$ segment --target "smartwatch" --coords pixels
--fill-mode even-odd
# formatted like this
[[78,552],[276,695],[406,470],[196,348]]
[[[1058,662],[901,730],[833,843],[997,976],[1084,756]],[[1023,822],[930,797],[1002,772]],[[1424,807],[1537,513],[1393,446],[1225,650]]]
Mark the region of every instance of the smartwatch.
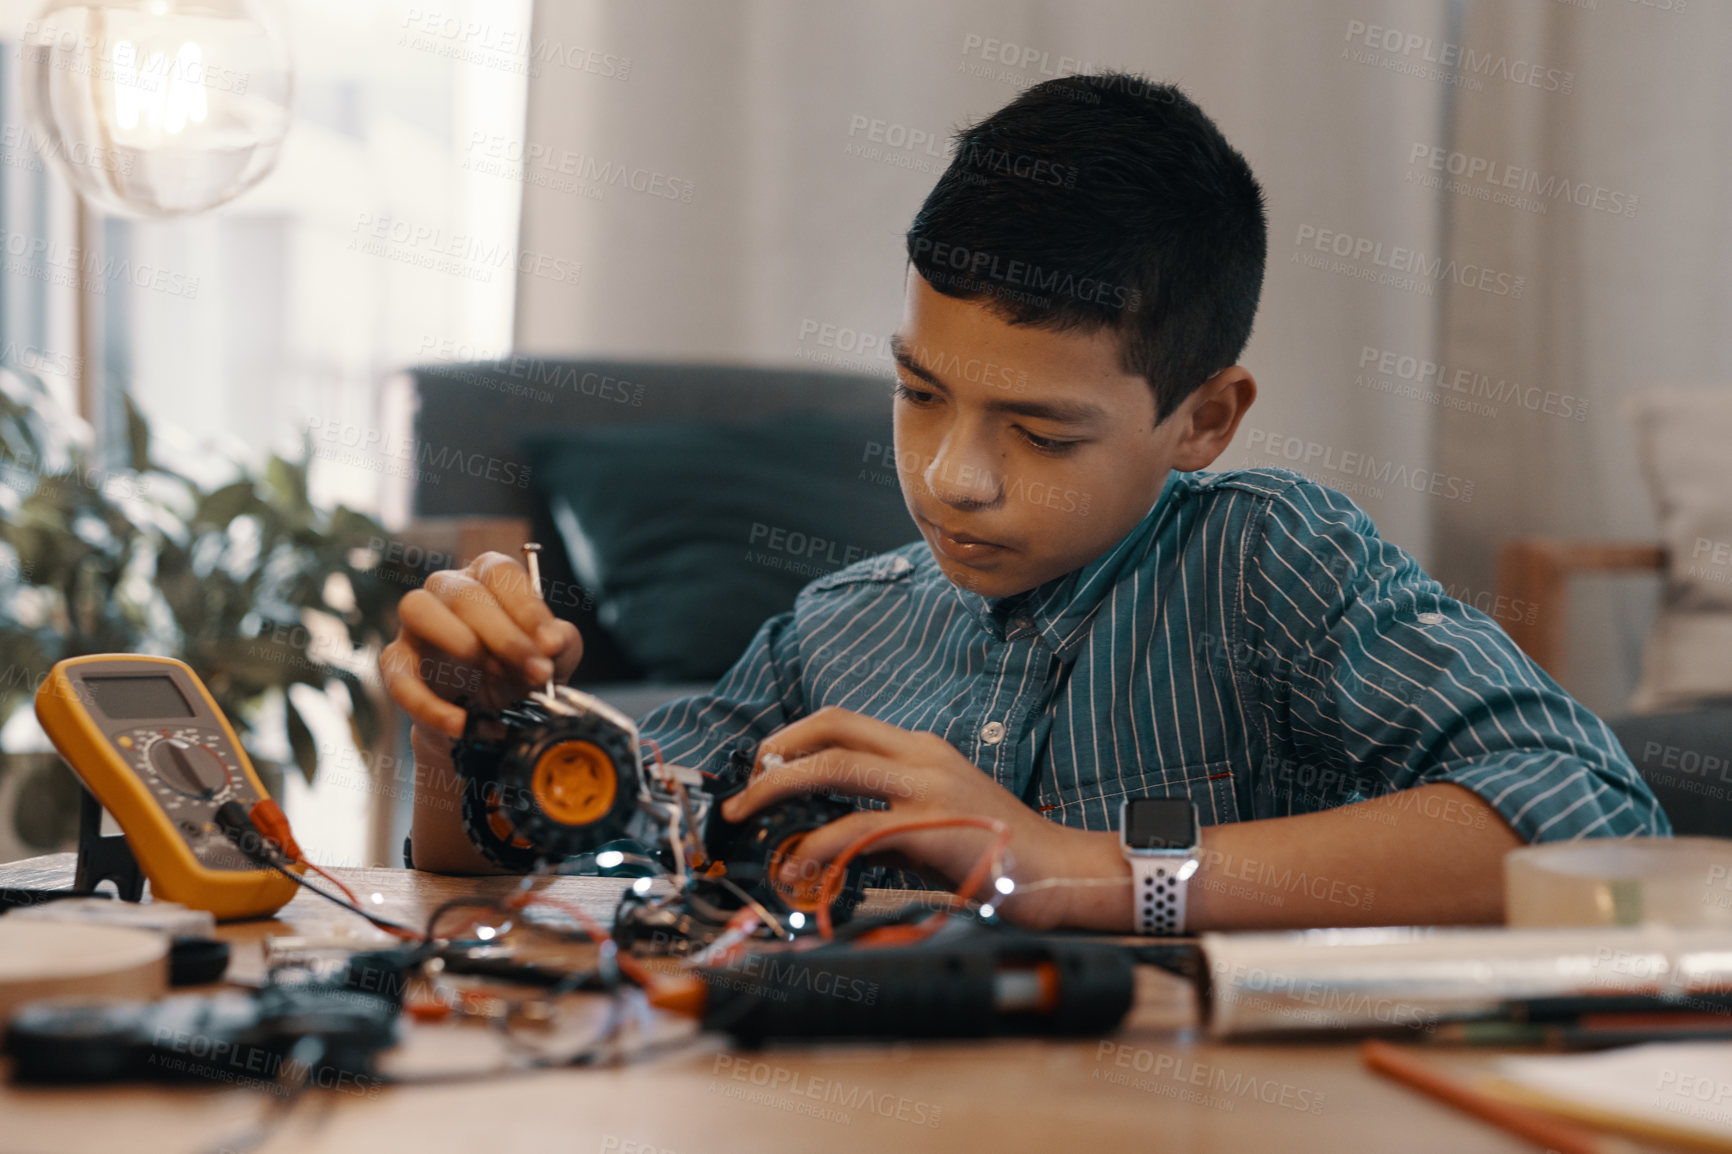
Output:
[[1185,931],[1186,892],[1188,880],[1198,870],[1200,849],[1196,805],[1187,797],[1134,797],[1122,801],[1120,819],[1121,851],[1132,870],[1134,916],[1137,932],[1147,935],[1179,935]]

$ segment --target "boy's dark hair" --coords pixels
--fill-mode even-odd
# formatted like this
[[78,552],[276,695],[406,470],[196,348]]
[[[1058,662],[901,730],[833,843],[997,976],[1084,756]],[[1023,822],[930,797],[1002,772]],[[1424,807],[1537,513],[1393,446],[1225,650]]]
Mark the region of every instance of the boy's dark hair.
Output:
[[1248,341],[1260,294],[1267,252],[1267,224],[1262,192],[1246,162],[1195,103],[1174,87],[1128,73],[1067,76],[1033,86],[992,116],[957,133],[953,159],[907,230],[908,259],[935,290],[953,298],[984,301],[1010,323],[1056,330],[1107,328],[1121,335],[1123,367],[1151,382],[1159,420],[1165,418],[1210,375],[1235,363]]

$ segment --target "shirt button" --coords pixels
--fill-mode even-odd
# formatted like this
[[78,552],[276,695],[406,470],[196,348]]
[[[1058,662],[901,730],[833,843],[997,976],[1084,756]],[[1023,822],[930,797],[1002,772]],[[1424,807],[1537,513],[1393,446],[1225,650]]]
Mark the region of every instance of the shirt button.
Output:
[[1434,612],[1425,612],[1417,615],[1417,619],[1420,623],[1428,625],[1437,625],[1444,624],[1446,620],[1445,615]]
[[1002,741],[1006,733],[1006,727],[999,721],[990,721],[981,727],[980,736],[984,743],[991,745],[996,745]]

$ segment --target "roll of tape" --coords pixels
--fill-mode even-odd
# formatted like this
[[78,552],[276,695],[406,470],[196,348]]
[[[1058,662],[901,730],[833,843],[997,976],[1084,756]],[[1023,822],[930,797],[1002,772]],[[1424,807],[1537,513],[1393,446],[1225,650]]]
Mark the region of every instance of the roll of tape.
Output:
[[1732,927],[1732,840],[1700,837],[1678,838],[1589,839],[1532,846],[1511,851],[1505,858],[1506,923],[1512,927],[1584,926],[1663,924],[1681,927]]
[[160,997],[167,992],[169,937],[163,933],[146,929],[65,922],[25,920],[8,916],[0,919],[0,1024],[21,1004],[40,998],[72,996]]

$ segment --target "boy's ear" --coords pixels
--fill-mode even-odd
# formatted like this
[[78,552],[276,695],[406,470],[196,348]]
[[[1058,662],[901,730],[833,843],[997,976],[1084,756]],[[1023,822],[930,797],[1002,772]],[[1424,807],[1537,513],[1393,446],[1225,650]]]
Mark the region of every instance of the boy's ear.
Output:
[[1196,389],[1170,418],[1179,424],[1180,429],[1172,467],[1183,472],[1205,469],[1215,461],[1231,442],[1244,415],[1256,400],[1257,386],[1249,371],[1240,366],[1232,366],[1217,373]]

